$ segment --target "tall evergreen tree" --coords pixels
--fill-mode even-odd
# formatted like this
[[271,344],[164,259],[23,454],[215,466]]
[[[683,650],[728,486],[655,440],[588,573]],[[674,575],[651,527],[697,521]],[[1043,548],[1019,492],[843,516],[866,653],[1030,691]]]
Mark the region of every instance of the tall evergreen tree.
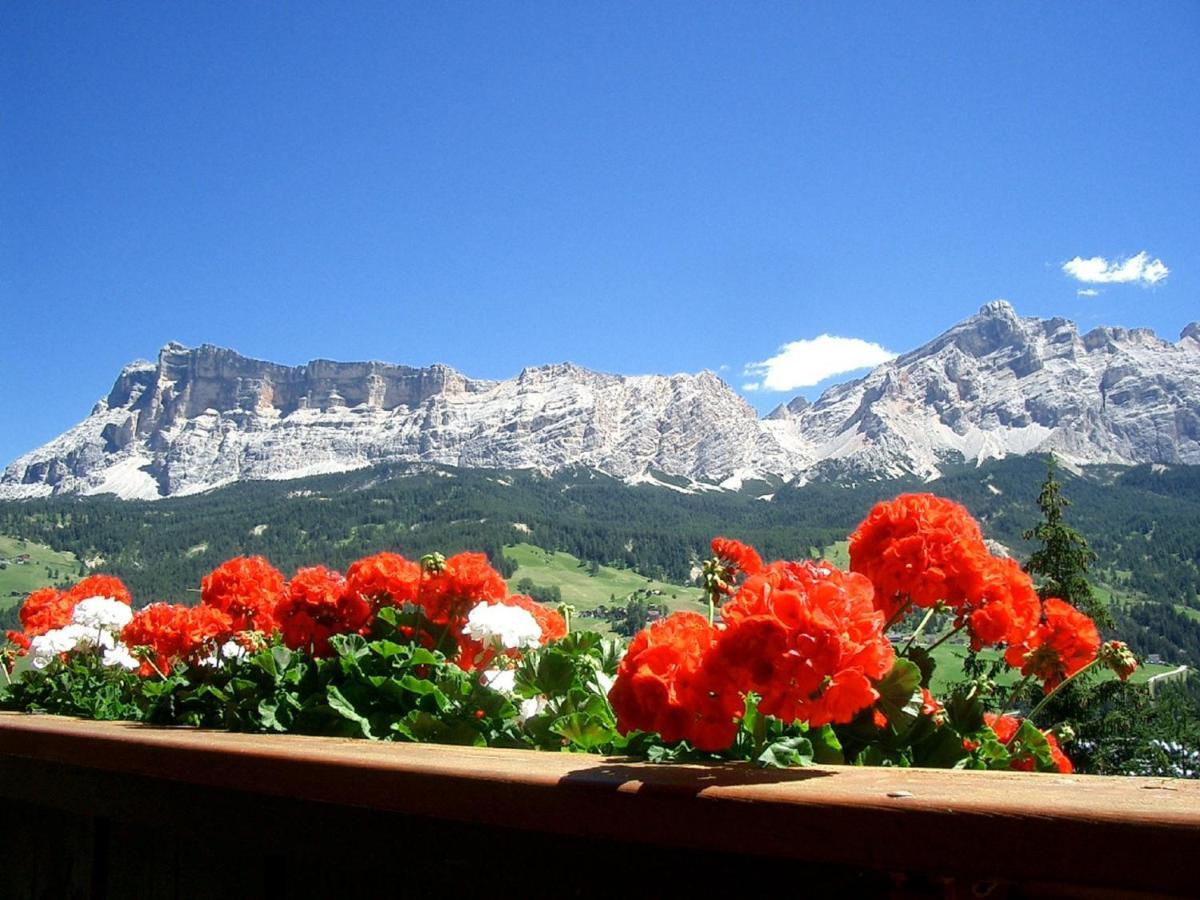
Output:
[[1038,507],[1042,514],[1042,521],[1024,533],[1025,539],[1039,542],[1041,546],[1030,555],[1024,569],[1039,582],[1038,592],[1042,598],[1055,597],[1069,603],[1092,617],[1101,628],[1112,628],[1113,621],[1105,605],[1093,592],[1088,579],[1089,568],[1097,557],[1081,534],[1065,522],[1063,512],[1070,502],[1063,494],[1057,476],[1057,463],[1052,453],[1047,459],[1047,473],[1038,497]]

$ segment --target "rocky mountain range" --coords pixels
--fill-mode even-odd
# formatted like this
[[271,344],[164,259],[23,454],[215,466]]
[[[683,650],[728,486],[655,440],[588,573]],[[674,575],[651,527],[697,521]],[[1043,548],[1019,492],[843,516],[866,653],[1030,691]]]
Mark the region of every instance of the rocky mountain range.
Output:
[[124,498],[155,498],[200,492],[243,479],[282,479],[396,463],[553,470],[576,466],[592,467],[632,482],[656,481],[683,491],[732,488],[757,479],[869,478],[914,474],[933,479],[946,462],[1050,451],[1074,463],[1200,463],[1200,323],[1190,324],[1174,344],[1145,329],[1097,328],[1083,334],[1067,319],[1021,318],[1006,301],[995,301],[927,344],[872,370],[865,377],[830,388],[814,404],[798,398],[763,418],[716,374],[627,376],[594,372],[569,364],[534,367],[504,381],[474,380],[440,364],[422,369],[376,362],[346,363],[319,360],[294,368],[250,359],[224,348],[167,344],[155,363],[139,361],[124,368],[109,393],[82,423],[9,465],[0,476],[0,500],[61,493],[112,493]]

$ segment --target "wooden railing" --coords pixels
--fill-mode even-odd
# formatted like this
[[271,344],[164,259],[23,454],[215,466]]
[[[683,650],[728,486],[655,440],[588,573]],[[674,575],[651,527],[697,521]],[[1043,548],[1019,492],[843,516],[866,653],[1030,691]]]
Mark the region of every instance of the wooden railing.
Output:
[[318,896],[591,897],[756,896],[771,888],[814,897],[907,896],[1196,896],[1200,888],[1195,869],[1200,843],[1200,784],[1178,780],[841,767],[765,771],[740,765],[662,766],[581,755],[285,736],[254,736],[0,713],[0,788],[6,823],[0,856],[0,897]]

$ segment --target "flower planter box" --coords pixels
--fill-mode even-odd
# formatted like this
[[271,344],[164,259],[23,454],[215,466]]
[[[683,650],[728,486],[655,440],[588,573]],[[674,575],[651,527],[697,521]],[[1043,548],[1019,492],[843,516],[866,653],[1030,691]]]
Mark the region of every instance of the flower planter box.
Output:
[[990,889],[993,896],[1195,896],[1194,862],[1200,843],[1200,783],[1160,779],[841,767],[765,770],[744,766],[659,766],[591,756],[288,736],[256,736],[2,713],[0,717],[0,792],[7,815],[0,859],[0,897],[96,896],[433,896],[441,893],[531,897],[705,896],[721,891],[740,897],[776,886],[820,896],[862,896],[891,889],[905,896],[967,895]]

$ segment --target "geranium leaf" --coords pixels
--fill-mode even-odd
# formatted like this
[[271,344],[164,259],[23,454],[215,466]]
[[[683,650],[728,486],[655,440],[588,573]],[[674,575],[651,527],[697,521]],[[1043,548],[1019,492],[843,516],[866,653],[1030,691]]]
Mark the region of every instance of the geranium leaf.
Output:
[[832,726],[827,724],[818,729],[809,733],[809,739],[811,743],[813,752],[813,761],[820,764],[841,764],[845,762],[842,746]]
[[794,765],[803,766],[811,765],[814,758],[814,749],[812,743],[807,737],[799,736],[791,736],[776,741],[766,746],[755,760],[762,767],[786,768]]
[[897,658],[891,671],[876,686],[880,696],[879,707],[889,721],[898,731],[902,731],[912,724],[920,715],[923,699],[921,688],[921,672],[917,665],[907,659]]
[[336,686],[331,684],[326,686],[326,700],[330,708],[346,719],[360,726],[364,737],[374,738],[368,719],[359,713],[355,708]]

